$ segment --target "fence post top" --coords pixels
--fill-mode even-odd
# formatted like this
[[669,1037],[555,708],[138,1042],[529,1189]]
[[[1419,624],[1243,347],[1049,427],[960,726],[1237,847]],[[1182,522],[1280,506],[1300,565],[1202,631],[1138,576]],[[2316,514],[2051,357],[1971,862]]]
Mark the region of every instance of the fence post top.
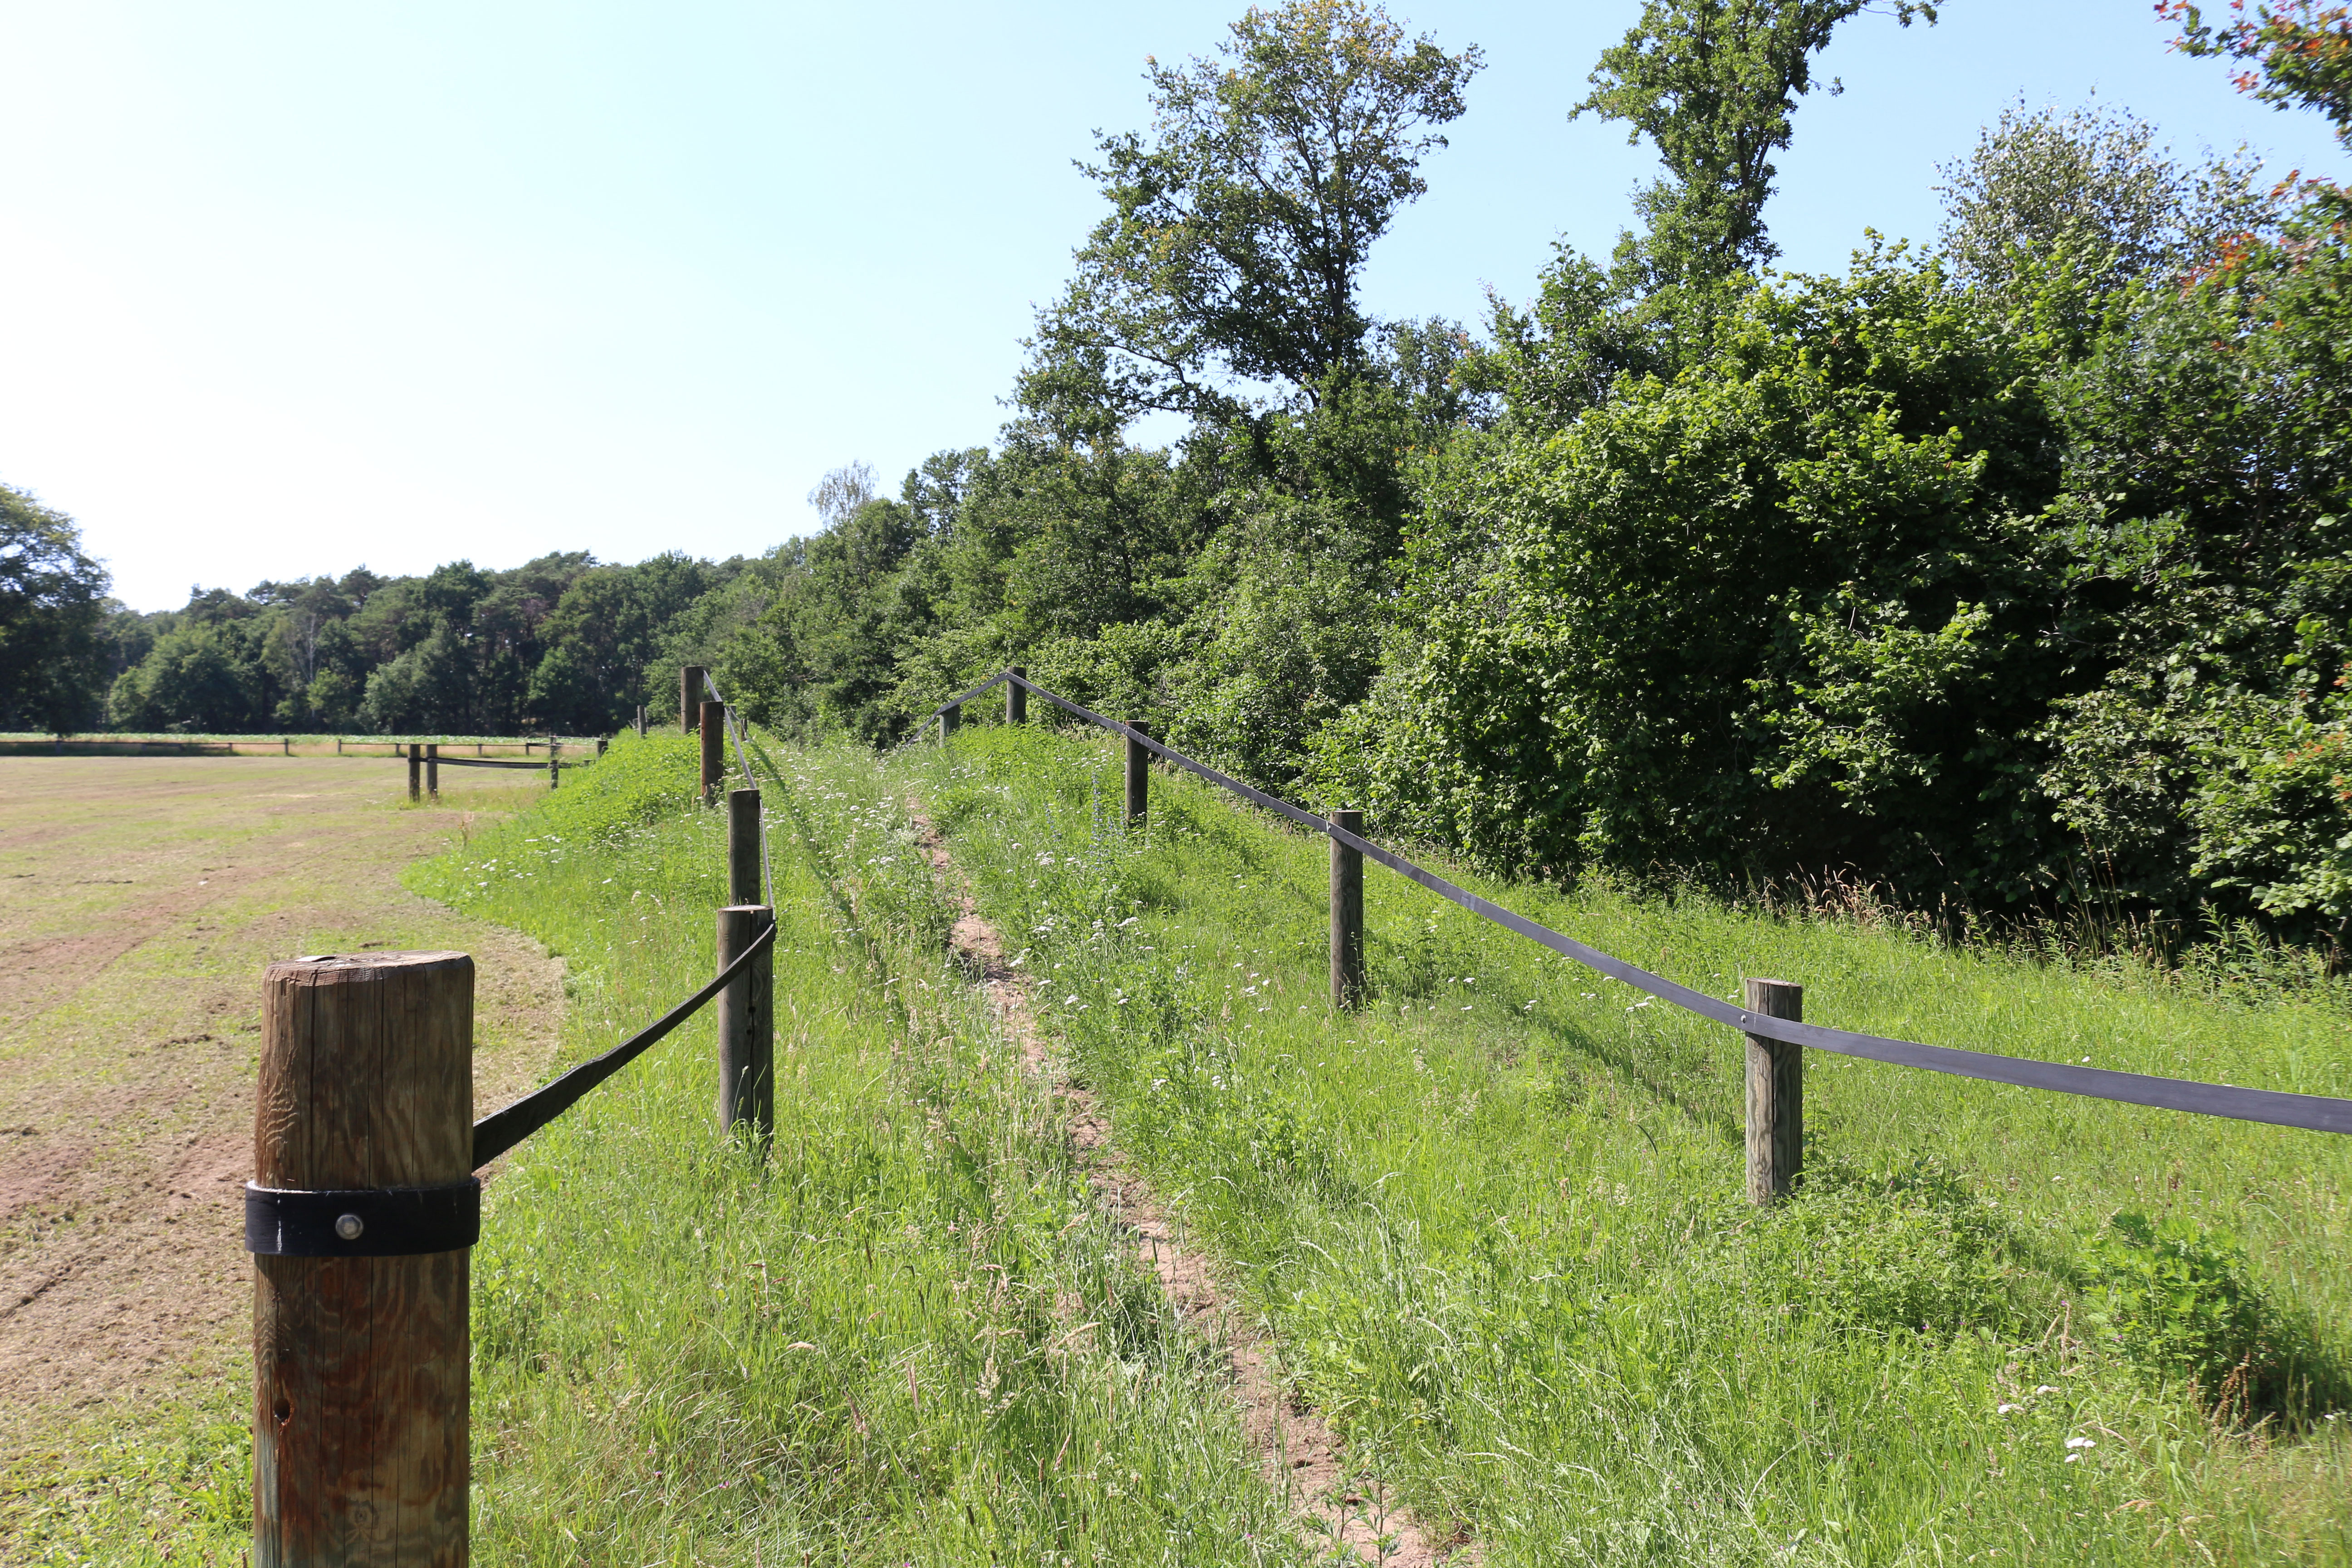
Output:
[[332,983],[373,979],[392,971],[416,971],[457,965],[470,971],[474,963],[469,953],[454,951],[419,951],[306,955],[272,962],[266,973],[267,981]]

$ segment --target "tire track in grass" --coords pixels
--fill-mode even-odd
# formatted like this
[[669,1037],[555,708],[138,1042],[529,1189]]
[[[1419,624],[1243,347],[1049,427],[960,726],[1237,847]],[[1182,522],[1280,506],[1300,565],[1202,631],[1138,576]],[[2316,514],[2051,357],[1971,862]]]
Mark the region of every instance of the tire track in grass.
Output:
[[1477,1563],[1475,1545],[1461,1537],[1435,1538],[1387,1495],[1378,1480],[1349,1464],[1341,1441],[1315,1409],[1286,1395],[1276,1374],[1270,1346],[1220,1285],[1202,1253],[1183,1245],[1168,1209],[1109,1142],[1110,1116],[1093,1092],[1062,1078],[1039,1026],[1033,1001],[1034,978],[1009,966],[1000,933],[977,910],[976,900],[920,798],[909,794],[903,805],[935,879],[958,913],[950,936],[950,949],[980,991],[1001,1033],[1018,1046],[1025,1069],[1052,1088],[1095,1196],[1150,1268],[1183,1320],[1207,1332],[1224,1351],[1245,1431],[1269,1481],[1286,1500],[1310,1540],[1331,1542],[1339,1560],[1408,1568]]

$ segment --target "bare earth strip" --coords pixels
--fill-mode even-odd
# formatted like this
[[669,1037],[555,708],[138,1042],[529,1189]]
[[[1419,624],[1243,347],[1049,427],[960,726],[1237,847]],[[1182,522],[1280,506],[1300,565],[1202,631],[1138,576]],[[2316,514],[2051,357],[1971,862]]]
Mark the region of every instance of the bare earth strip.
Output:
[[529,784],[467,784],[446,793],[439,809],[404,807],[404,770],[379,760],[83,758],[0,758],[0,1467],[39,1459],[84,1420],[174,1396],[174,1380],[235,1378],[249,1317],[249,1267],[241,1248],[241,1184],[249,1173],[253,1079],[259,1042],[259,978],[268,962],[301,953],[388,949],[468,951],[478,963],[476,1098],[491,1102],[537,1079],[554,1053],[562,997],[562,967],[531,941],[410,894],[398,882],[400,868],[529,798]]
[[1314,1409],[1296,1403],[1282,1390],[1265,1344],[1221,1288],[1202,1252],[1185,1247],[1168,1210],[1109,1142],[1109,1116],[1090,1091],[1059,1079],[1036,1023],[1030,976],[1009,968],[1000,934],[981,915],[946,847],[919,800],[908,798],[908,809],[935,874],[961,907],[950,941],[961,963],[973,974],[1002,1031],[1019,1046],[1029,1071],[1054,1085],[1097,1200],[1123,1228],[1183,1316],[1209,1327],[1227,1353],[1234,1395],[1266,1473],[1314,1540],[1338,1542],[1354,1554],[1349,1559],[1402,1568],[1475,1562],[1475,1545],[1457,1537],[1433,1538],[1411,1516],[1389,1502],[1375,1479],[1349,1463],[1340,1441]]

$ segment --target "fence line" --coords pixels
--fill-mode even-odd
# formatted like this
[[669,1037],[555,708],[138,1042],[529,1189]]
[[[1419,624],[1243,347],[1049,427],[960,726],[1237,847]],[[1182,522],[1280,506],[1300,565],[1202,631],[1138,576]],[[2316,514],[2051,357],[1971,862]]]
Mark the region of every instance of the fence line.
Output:
[[653,1024],[606,1052],[574,1068],[473,1124],[473,1164],[480,1169],[550,1122],[682,1024],[718,995],[774,942],[776,927],[772,924],[709,983]]
[[1491,902],[1364,837],[1221,773],[1150,736],[1144,728],[1101,715],[1008,670],[936,708],[923,721],[946,721],[950,710],[1008,681],[1222,788],[1378,862],[1464,909],[1585,966],[1679,1007],[1757,1037],[1960,1077],[2148,1107],[2352,1135],[2352,1100],[2220,1085],[2042,1061],[1903,1040],[1770,1016],[1668,980]]
[[[254,1563],[341,1562],[362,1538],[386,1562],[464,1562],[468,1533],[469,1288],[465,1255],[479,1237],[479,1170],[556,1119],[715,1000],[718,1004],[718,1116],[722,1130],[749,1126],[754,1159],[765,1159],[773,1132],[773,907],[748,900],[717,910],[717,974],[647,1027],[478,1121],[469,1120],[473,962],[461,952],[317,955],[274,964],[265,981],[263,1058],[256,1100],[256,1179],[246,1185],[246,1250],[255,1255]],[[772,892],[763,816],[740,809],[759,800],[755,782],[734,806],[750,833],[729,833],[727,894]],[[546,768],[555,786],[561,742],[551,736],[547,763],[438,756],[438,744],[406,744],[411,799],[441,765]],[[717,739],[709,721],[730,711],[718,702],[705,706],[705,785]],[[751,780],[746,733],[735,721],[739,754]]]
[[[730,738],[734,740],[739,762],[742,769],[748,789],[758,793],[759,784],[751,764],[745,744],[749,729],[735,708],[725,703],[706,668],[701,672],[704,686],[713,700],[720,702],[725,710]],[[772,908],[774,901],[773,884],[765,830],[765,816],[763,805],[761,809],[760,843],[762,886],[767,903]]]

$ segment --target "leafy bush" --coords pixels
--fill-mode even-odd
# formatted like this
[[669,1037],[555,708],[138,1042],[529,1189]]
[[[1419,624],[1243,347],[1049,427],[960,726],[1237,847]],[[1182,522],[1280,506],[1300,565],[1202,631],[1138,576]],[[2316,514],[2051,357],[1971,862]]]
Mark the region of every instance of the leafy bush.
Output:
[[1752,1285],[1779,1305],[1841,1325],[1883,1332],[1903,1331],[1948,1334],[1978,1328],[2005,1335],[2021,1326],[2017,1295],[2021,1271],[2011,1263],[2012,1240],[2003,1218],[1933,1155],[1876,1173],[1816,1152],[1798,1193],[1759,1218],[1745,1250]]
[[2137,1213],[2119,1210],[2088,1252],[2097,1303],[2090,1315],[2112,1350],[2127,1362],[2157,1376],[2193,1381],[2204,1398],[2225,1409],[2273,1406],[2284,1393],[2297,1338],[2282,1325],[2277,1309],[2248,1275],[2244,1253],[2231,1238],[2207,1233],[2184,1217],[2155,1222]]

